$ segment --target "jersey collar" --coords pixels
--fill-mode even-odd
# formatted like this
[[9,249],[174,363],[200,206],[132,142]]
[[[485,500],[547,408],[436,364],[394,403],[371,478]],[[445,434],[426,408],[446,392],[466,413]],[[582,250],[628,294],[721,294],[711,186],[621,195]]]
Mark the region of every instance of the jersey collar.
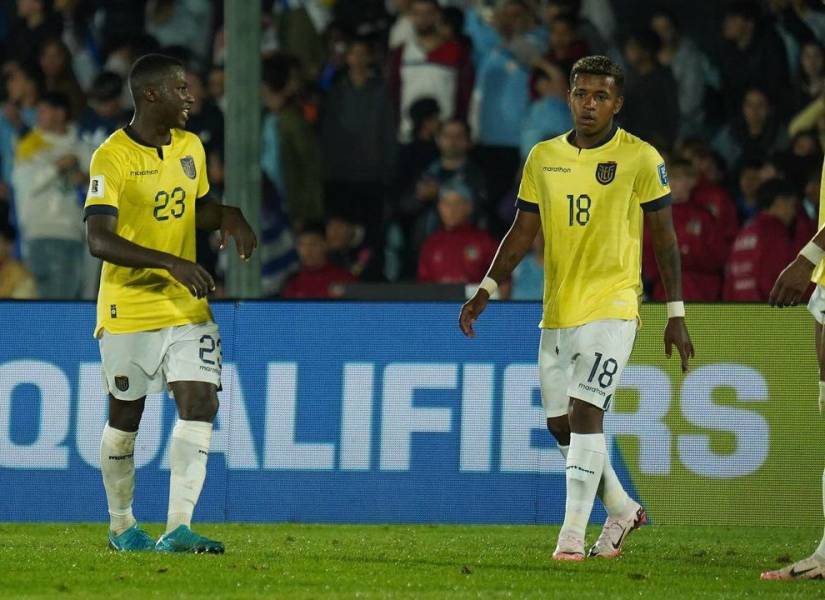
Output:
[[574,129],[566,136],[566,140],[570,146],[572,146],[579,151],[585,151],[594,150],[604,146],[612,140],[618,131],[618,126],[614,121],[613,125],[607,134],[595,145],[589,148],[579,148],[574,142],[576,135],[576,130]]
[[149,143],[143,139],[127,124],[122,130],[130,140],[139,145],[145,147],[155,149],[159,157],[162,161],[164,157],[163,151],[163,147],[154,145]]

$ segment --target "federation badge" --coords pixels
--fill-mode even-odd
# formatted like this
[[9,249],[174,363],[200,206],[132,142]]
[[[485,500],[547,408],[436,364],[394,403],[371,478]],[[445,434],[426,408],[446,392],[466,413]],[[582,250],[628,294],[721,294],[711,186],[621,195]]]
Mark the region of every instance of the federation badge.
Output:
[[193,157],[190,154],[180,159],[180,162],[183,170],[187,177],[191,179],[196,179],[196,169]]
[[115,376],[114,379],[115,385],[117,389],[123,392],[127,391],[129,387],[129,381],[127,376]]
[[617,167],[617,162],[607,162],[605,163],[598,163],[596,171],[596,178],[599,183],[603,185],[608,185],[614,180]]

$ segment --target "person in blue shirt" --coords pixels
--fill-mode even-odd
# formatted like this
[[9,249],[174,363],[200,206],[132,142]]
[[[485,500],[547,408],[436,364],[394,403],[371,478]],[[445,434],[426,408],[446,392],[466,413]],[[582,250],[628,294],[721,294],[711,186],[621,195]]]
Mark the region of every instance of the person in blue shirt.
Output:
[[565,77],[561,69],[556,65],[542,61],[534,72],[534,84],[538,99],[532,103],[522,126],[520,147],[522,160],[526,160],[527,155],[535,144],[552,138],[571,130],[573,126],[570,110],[566,102],[567,84]]

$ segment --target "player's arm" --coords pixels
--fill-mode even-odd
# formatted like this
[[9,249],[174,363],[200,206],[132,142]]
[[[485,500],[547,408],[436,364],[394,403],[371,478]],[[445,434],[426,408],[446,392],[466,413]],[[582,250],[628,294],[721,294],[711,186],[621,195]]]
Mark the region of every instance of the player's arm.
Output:
[[165,269],[178,281],[182,284],[196,297],[205,297],[215,286],[213,279],[206,269],[195,263],[173,255],[141,246],[124,238],[116,233],[117,216],[110,214],[86,214],[86,234],[88,247],[91,254],[104,261],[124,267]]
[[656,261],[668,302],[669,316],[664,336],[665,352],[669,359],[672,354],[674,344],[680,355],[682,369],[685,373],[689,369],[688,360],[696,355],[685,323],[683,305],[680,251],[672,220],[672,210],[669,205],[657,209],[646,211],[646,224],[650,233]]
[[769,297],[769,305],[781,308],[797,305],[802,298],[811,281],[811,277],[814,269],[825,256],[825,228],[822,228],[800,252],[798,256],[781,272],[774,285]]
[[257,246],[257,237],[239,208],[222,204],[214,197],[208,195],[198,201],[196,207],[196,227],[201,230],[208,231],[221,230],[221,250],[225,247],[230,236],[235,240],[237,249],[241,259],[248,260]]
[[[492,279],[497,285],[509,279],[512,272],[528,252],[540,228],[541,222],[539,213],[520,209],[516,213],[515,220],[499,246],[485,280]],[[473,323],[485,309],[490,297],[489,291],[483,287],[479,287],[474,296],[463,305],[460,313],[459,322],[460,329],[467,337],[474,337]]]

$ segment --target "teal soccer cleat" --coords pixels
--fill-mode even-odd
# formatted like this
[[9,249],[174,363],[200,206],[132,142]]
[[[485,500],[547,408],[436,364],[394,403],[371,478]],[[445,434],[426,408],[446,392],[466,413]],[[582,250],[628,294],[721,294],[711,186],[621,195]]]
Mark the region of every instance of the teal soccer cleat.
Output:
[[109,532],[109,548],[119,552],[131,552],[150,551],[154,549],[155,543],[153,539],[135,524],[116,536],[110,529]]
[[195,533],[191,529],[185,525],[181,525],[173,531],[160,537],[155,546],[155,550],[159,552],[192,553],[200,553],[223,554],[225,549],[221,542],[215,541]]

